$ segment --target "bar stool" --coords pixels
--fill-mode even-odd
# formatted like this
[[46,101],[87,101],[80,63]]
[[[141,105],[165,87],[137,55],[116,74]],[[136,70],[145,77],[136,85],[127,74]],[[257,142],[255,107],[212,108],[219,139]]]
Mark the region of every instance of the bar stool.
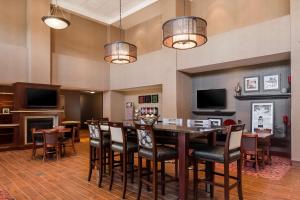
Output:
[[[138,187],[139,187],[137,199],[140,199],[142,187],[142,183],[144,183],[148,186],[152,186],[153,190],[153,199],[157,200],[158,196],[158,163],[161,162],[161,182],[162,186],[161,191],[163,196],[165,193],[165,182],[166,184],[165,175],[165,161],[178,159],[178,153],[176,149],[168,146],[157,145],[155,136],[151,125],[142,125],[136,124],[135,126],[137,131],[139,147],[138,154]],[[142,161],[143,157],[147,162],[147,169],[148,173],[144,174],[142,172]],[[153,161],[153,173],[149,171],[150,165],[149,161]],[[152,181],[149,180],[151,173],[152,175]],[[146,175],[147,179],[141,178]]]
[[[109,162],[106,162],[106,154],[102,153],[106,151],[103,150],[109,149],[110,145],[108,136],[104,138],[103,133],[100,129],[99,124],[97,123],[90,122],[88,125],[89,129],[90,137],[89,145],[90,143],[89,160],[89,166],[88,181],[90,181],[93,169],[97,166],[99,171],[99,174],[98,187],[101,187],[103,172],[103,166],[109,165]],[[107,150],[108,154],[109,154],[110,150]],[[103,162],[104,159],[104,164]]]
[[[194,199],[197,199],[198,193],[198,186],[199,182],[205,182],[206,184],[218,186],[224,188],[224,199],[229,200],[229,191],[233,188],[237,186],[239,199],[241,200],[243,199],[242,188],[242,162],[241,145],[241,141],[244,128],[244,125],[235,125],[230,127],[230,131],[228,132],[225,144],[225,147],[221,146],[215,146],[203,149],[202,150],[198,149],[194,151]],[[210,180],[206,179],[204,180],[198,180],[198,162],[201,161],[216,163],[222,163],[224,166],[224,174],[216,172],[210,172]],[[229,171],[229,164],[236,161],[237,167],[237,177],[230,176]],[[214,182],[214,175],[223,176],[224,178],[224,184]],[[231,185],[229,183],[229,179],[233,179],[237,181]],[[212,195],[214,191],[210,191]],[[207,171],[210,169],[206,169],[206,173]]]
[[[128,170],[127,167],[129,165],[133,165],[133,163],[128,162],[130,156],[131,158],[133,154],[138,151],[138,147],[137,142],[127,141],[127,134],[125,130],[124,131],[123,123],[110,122],[109,124],[111,137],[110,142],[111,151],[110,154],[110,183],[109,190],[113,189],[112,188],[114,177],[114,173],[118,174],[122,177],[123,187],[122,198],[124,199],[126,194],[127,182],[127,174],[131,172],[131,179],[133,180],[134,176],[134,172],[131,167],[131,170]],[[114,153],[117,152],[120,154],[120,161],[115,161],[115,157]],[[115,168],[121,167],[121,171]]]

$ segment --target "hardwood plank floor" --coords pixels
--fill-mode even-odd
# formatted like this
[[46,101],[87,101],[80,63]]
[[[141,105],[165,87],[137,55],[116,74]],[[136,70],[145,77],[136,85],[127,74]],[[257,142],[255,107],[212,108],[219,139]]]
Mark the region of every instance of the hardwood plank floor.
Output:
[[[96,185],[96,173],[94,173],[90,184],[87,180],[88,166],[88,143],[86,138],[83,143],[75,145],[78,151],[77,155],[68,155],[60,160],[48,161],[44,163],[39,159],[35,160],[31,160],[31,150],[13,151],[0,153],[0,186],[8,190],[10,194],[14,196],[18,200],[28,199],[37,200],[56,200],[61,199],[65,200],[92,199],[102,200],[109,199],[120,199],[121,193],[121,184],[119,176],[115,176],[115,181],[112,192],[108,191],[108,185],[109,181],[108,177],[104,177],[103,182],[103,187],[99,189]],[[289,200],[300,200],[300,168],[292,167],[286,175],[279,181],[272,181],[264,178],[245,175],[243,177],[243,183],[244,199],[249,200]],[[166,196],[161,196],[158,198],[169,200],[177,199],[178,183],[167,183]],[[127,199],[136,199],[137,184],[131,184],[129,180],[127,195]],[[223,190],[220,188],[216,188],[216,197],[213,199],[223,199]],[[143,189],[142,196],[143,200],[151,199],[151,193]],[[167,172],[173,175],[174,171],[172,164],[167,164]],[[231,191],[231,199],[237,199],[237,193],[235,189]],[[210,199],[203,191],[198,199]],[[192,180],[190,187],[190,199],[192,199]],[[137,177],[135,177],[135,183],[137,182]]]

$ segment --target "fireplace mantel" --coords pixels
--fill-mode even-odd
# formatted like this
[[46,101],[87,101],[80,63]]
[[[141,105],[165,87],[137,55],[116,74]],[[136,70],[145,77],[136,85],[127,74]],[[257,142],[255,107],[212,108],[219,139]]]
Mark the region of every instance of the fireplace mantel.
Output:
[[12,113],[62,113],[65,111],[63,110],[55,109],[57,110],[19,110],[9,111]]

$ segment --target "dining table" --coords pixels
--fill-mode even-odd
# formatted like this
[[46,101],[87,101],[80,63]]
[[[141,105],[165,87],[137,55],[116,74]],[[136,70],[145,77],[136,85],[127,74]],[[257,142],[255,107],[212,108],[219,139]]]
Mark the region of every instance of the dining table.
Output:
[[[159,123],[153,125],[153,131],[177,133],[178,143],[178,155],[179,169],[178,176],[179,182],[178,199],[182,200],[186,200],[188,197],[189,172],[189,142],[190,138],[202,136],[207,136],[208,141],[208,145],[215,146],[216,144],[216,133],[224,129],[220,127],[212,128],[189,127],[184,122],[181,126],[170,124],[165,124]],[[214,177],[211,172],[213,172],[215,167],[213,162],[205,162],[206,171],[205,175],[208,180],[213,181]],[[124,127],[134,129],[134,121],[123,121]],[[212,198],[214,195],[214,187],[212,184],[205,188],[208,193],[209,191]]]

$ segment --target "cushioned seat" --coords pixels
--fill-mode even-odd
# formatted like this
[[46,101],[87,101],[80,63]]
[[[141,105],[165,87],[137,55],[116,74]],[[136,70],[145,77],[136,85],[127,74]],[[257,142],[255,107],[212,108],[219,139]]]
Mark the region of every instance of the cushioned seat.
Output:
[[[127,144],[127,151],[130,152],[137,152],[138,150],[138,144],[133,142],[128,141]],[[111,147],[112,150],[115,151],[119,152],[123,152],[123,144],[119,143],[113,143]]]
[[[90,145],[94,147],[99,147],[99,141],[100,143],[99,139],[91,139],[90,141]],[[111,143],[110,142],[109,138],[105,137],[103,139],[103,146],[107,146]]]
[[[208,147],[204,150],[195,150],[194,152],[194,156],[196,159],[201,160],[214,161],[223,163],[224,161],[224,147],[217,146],[215,147]],[[238,150],[236,151],[231,152],[229,156],[229,160],[230,162],[240,158],[240,151]]]
[[[175,149],[175,148],[170,147],[166,146],[157,146],[157,159],[160,160],[169,160],[176,159],[178,157],[178,153]],[[140,156],[150,159],[153,159],[153,154],[152,149],[142,148],[140,148],[139,153]]]

